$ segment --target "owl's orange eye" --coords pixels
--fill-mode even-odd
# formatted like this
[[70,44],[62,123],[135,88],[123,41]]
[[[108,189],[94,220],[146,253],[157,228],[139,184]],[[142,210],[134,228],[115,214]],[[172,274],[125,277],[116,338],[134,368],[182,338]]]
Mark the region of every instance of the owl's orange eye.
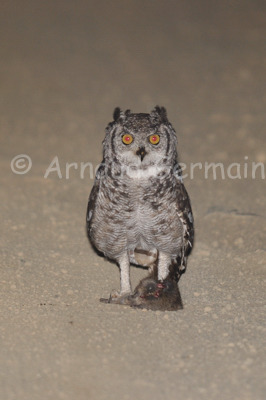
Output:
[[126,134],[122,136],[122,140],[124,144],[128,145],[132,143],[133,142],[133,138],[132,135],[128,134]]
[[149,136],[149,139],[150,143],[155,144],[155,145],[159,143],[160,141],[160,136],[156,134],[154,135]]

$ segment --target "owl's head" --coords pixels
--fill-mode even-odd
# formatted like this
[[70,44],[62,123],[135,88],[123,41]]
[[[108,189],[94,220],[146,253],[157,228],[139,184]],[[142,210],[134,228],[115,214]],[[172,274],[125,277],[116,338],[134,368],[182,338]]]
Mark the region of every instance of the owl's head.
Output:
[[116,108],[113,115],[114,120],[106,127],[106,135],[104,141],[104,158],[106,162],[118,163],[120,165],[138,169],[145,169],[151,166],[173,166],[176,161],[177,156],[176,149],[176,135],[174,130],[167,118],[166,108],[157,106],[149,114],[141,113],[131,113],[129,109],[124,112],[120,109]]

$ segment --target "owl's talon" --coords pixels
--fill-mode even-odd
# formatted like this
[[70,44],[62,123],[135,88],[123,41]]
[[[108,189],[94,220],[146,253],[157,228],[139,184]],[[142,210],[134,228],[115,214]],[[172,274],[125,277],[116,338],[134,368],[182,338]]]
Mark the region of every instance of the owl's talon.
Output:
[[113,290],[110,295],[108,299],[101,298],[100,301],[101,302],[112,304],[129,305],[131,305],[132,301],[132,295],[129,291],[129,293],[121,293],[115,290]]
[[103,303],[109,303],[110,301],[109,300],[111,299],[101,298],[98,300]]

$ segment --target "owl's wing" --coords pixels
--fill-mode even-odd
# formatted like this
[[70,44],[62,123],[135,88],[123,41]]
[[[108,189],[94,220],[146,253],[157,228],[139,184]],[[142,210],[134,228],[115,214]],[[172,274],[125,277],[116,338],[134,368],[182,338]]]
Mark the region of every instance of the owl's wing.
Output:
[[104,160],[99,167],[96,173],[96,175],[93,187],[90,194],[88,204],[86,217],[87,229],[88,236],[90,239],[90,233],[91,223],[96,203],[97,200],[100,187],[100,183],[101,179],[104,174]]
[[183,225],[183,244],[181,254],[177,257],[176,264],[177,269],[176,273],[180,275],[185,272],[187,263],[187,258],[191,251],[193,246],[194,236],[194,221],[190,201],[189,197],[181,178],[177,176],[176,206],[178,215]]

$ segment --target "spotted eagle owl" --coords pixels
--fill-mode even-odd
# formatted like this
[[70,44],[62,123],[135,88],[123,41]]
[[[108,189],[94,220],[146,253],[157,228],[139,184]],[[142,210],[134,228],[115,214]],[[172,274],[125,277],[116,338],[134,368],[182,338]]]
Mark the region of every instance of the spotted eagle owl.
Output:
[[[173,299],[181,306],[181,300],[177,285],[178,280],[186,268],[188,256],[193,246],[193,217],[189,198],[183,183],[180,169],[178,164],[176,146],[177,140],[175,131],[168,120],[165,108],[157,106],[149,113],[132,113],[128,110],[124,112],[116,108],[113,115],[114,121],[108,124],[103,145],[103,160],[97,172],[94,184],[89,199],[87,214],[87,232],[92,245],[107,258],[116,262],[120,269],[120,292],[111,295],[108,302],[156,309],[156,304],[161,304],[166,309]],[[142,281],[132,293],[130,275],[130,264],[149,268],[151,275]]]

